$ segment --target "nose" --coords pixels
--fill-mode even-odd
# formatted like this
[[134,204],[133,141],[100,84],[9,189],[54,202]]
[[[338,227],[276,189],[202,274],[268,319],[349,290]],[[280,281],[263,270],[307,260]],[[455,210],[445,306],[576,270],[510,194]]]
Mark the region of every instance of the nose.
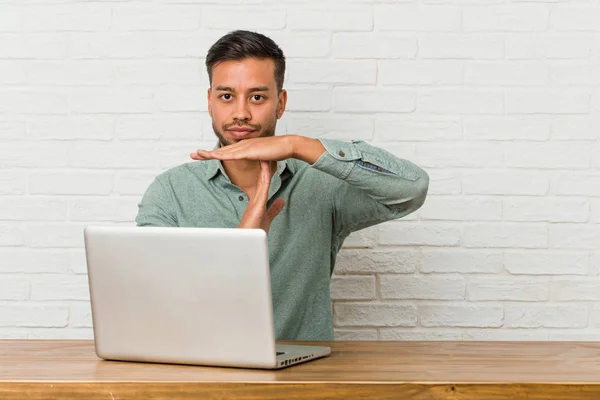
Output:
[[252,116],[249,109],[246,99],[241,96],[236,100],[235,107],[233,118],[235,120],[237,120],[246,121],[251,120]]

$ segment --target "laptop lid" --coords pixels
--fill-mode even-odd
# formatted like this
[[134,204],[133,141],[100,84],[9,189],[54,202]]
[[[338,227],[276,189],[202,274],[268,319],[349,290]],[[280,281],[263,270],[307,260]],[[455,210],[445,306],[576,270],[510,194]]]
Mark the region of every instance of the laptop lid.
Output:
[[266,233],[258,229],[87,226],[84,232],[95,344],[98,356],[105,359],[227,366],[273,367],[276,363],[268,249]]

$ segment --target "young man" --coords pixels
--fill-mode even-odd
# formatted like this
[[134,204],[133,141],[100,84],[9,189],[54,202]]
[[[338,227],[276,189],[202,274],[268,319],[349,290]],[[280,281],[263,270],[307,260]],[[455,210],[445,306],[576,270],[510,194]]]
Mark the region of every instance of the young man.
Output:
[[220,145],[212,150],[198,150],[190,155],[193,161],[166,171],[154,179],[141,200],[136,220],[137,226],[179,226],[245,228],[263,229],[268,232],[275,331],[277,340],[333,340],[333,329],[330,290],[330,279],[338,252],[349,233],[383,222],[402,217],[418,209],[425,202],[429,181],[427,173],[410,161],[399,159],[385,151],[360,141],[348,142],[309,138],[298,135],[275,136],[276,121],[284,114],[288,94],[283,88],[285,61],[283,52],[272,40],[261,34],[245,31],[234,31],[221,38],[209,49],[206,61],[210,84],[208,91],[208,110]]

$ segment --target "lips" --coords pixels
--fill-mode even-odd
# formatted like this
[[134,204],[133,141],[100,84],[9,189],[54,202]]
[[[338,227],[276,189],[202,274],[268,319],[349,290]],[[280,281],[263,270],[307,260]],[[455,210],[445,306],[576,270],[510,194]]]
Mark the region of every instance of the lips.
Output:
[[249,136],[253,133],[255,132],[255,130],[241,129],[229,129],[228,132],[230,132],[233,136],[237,138],[241,138]]

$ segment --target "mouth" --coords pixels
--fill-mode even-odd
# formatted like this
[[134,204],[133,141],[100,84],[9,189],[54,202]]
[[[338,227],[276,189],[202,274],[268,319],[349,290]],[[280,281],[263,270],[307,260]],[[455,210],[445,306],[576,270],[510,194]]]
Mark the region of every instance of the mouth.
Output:
[[228,130],[227,130],[231,135],[237,138],[243,138],[249,136],[255,132],[255,130],[243,129],[230,129]]

